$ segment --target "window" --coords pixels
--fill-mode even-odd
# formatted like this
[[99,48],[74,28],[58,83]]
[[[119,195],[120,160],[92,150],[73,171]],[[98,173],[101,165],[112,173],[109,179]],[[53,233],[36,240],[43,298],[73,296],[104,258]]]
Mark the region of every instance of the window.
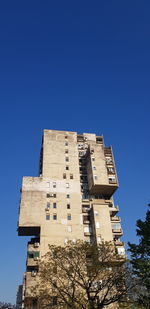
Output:
[[93,166],[93,170],[96,170],[96,168],[97,167]]
[[57,204],[55,203],[53,203],[53,208],[57,208]]
[[79,167],[80,172],[86,173],[86,168],[84,167]]
[[116,183],[116,179],[115,176],[111,176],[110,178],[109,176],[109,183]]
[[63,179],[66,179],[66,173],[63,174]]
[[68,232],[72,232],[72,226],[69,225],[67,228],[68,230]]
[[92,154],[94,153],[94,149],[92,147],[90,150],[91,155]]
[[34,251],[34,258],[39,257],[40,257],[40,252],[38,251]]
[[83,184],[82,186],[81,184],[81,189],[84,190],[88,190],[88,184],[84,183]]
[[65,154],[69,153],[68,149],[65,149]]
[[69,188],[69,183],[66,183],[66,188]]
[[113,163],[113,161],[111,157],[106,157],[106,163],[109,164]]
[[99,215],[98,211],[94,211],[96,217],[97,216]]
[[84,156],[85,154],[85,152],[83,151],[79,151],[79,156]]
[[69,137],[66,135],[65,138],[66,139]]
[[71,220],[71,214],[67,214],[67,220]]
[[97,175],[94,175],[94,179],[97,180]]
[[48,213],[46,216],[46,220],[50,220],[50,215]]
[[50,208],[50,204],[51,203],[47,202],[47,208]]
[[125,251],[124,247],[118,247],[117,250],[119,255],[125,255]]
[[89,233],[90,232],[90,228],[91,227],[88,226],[84,227],[84,231],[85,233]]
[[87,176],[80,176],[80,181],[83,182],[87,182]]
[[92,220],[91,219],[90,215],[83,215],[83,223],[88,223]]
[[28,252],[28,258],[34,258],[34,252]]
[[53,214],[53,220],[57,220],[57,214]]
[[95,161],[95,157],[92,157],[92,161]]
[[66,170],[69,170],[69,166],[66,166]]
[[85,192],[82,196],[82,199],[89,199],[90,197],[90,195],[89,194],[85,194]]
[[31,275],[33,277],[35,277],[37,274],[37,270],[32,270]]
[[73,179],[73,174],[70,174],[70,179]]
[[52,305],[55,306],[57,305],[57,296],[52,296]]
[[48,189],[50,186],[50,182],[47,182],[46,185]]
[[80,158],[79,161],[79,163],[85,165],[86,162],[84,158]]
[[48,195],[47,193],[47,198],[53,197],[56,198],[56,194],[50,193]]
[[56,182],[53,182],[53,188],[56,188]]
[[56,274],[57,274],[57,266],[54,266],[53,269],[53,273]]
[[69,157],[66,157],[65,160],[67,162],[69,162]]
[[100,243],[102,242],[100,241],[102,241],[100,236],[97,237],[97,242]]
[[38,251],[28,251],[28,258],[39,258],[40,256],[40,252]]
[[103,137],[96,137],[96,142],[99,143],[103,143]]
[[90,209],[90,205],[83,204],[82,207],[82,212],[84,213],[88,213]]
[[71,208],[69,203],[68,205],[67,203],[67,209],[70,209]]
[[119,223],[113,223],[111,224],[112,228],[112,229],[117,230],[121,230],[121,224]]
[[65,142],[65,146],[68,146],[68,142]]
[[100,223],[98,222],[96,222],[96,228],[100,228]]
[[66,198],[70,198],[70,194],[68,194],[67,193]]
[[108,173],[114,173],[115,172],[114,169],[115,168],[109,167],[107,169]]

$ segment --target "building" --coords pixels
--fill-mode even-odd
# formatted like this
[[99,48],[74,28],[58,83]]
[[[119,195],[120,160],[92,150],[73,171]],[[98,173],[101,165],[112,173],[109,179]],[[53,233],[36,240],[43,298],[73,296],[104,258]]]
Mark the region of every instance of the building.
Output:
[[39,177],[23,177],[19,217],[18,232],[19,236],[33,236],[29,242],[28,241],[26,270],[24,280],[24,307],[35,301],[30,296],[30,288],[36,281],[36,277],[38,270],[38,260],[48,251],[48,244],[64,245],[69,240],[75,241],[81,239],[90,242],[98,243],[102,240],[107,241],[114,241],[119,254],[124,254],[124,247],[120,237],[122,234],[120,219],[117,215],[119,208],[113,203],[113,195],[118,187],[118,183],[113,153],[111,147],[105,147],[103,137],[88,133],[78,134],[75,132],[48,130],[44,130],[41,152],[40,156]]
[[22,304],[23,298],[22,300],[23,292],[23,285],[19,285],[18,287],[16,301],[16,309],[21,309],[22,308]]

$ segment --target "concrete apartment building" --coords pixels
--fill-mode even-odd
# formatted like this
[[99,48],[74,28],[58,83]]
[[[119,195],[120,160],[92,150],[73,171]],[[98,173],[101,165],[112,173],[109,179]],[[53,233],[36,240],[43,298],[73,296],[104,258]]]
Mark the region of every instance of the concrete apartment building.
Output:
[[35,285],[38,268],[39,259],[48,251],[48,244],[64,245],[69,240],[75,241],[79,239],[100,244],[101,240],[114,242],[119,254],[124,254],[124,247],[123,243],[120,239],[122,232],[120,219],[117,215],[119,208],[113,203],[113,195],[118,187],[118,182],[113,154],[111,147],[105,147],[103,137],[88,133],[80,134],[74,132],[50,130],[44,130],[40,159],[39,177],[23,177],[19,215],[18,232],[19,236],[32,236],[28,243],[27,252],[26,271],[24,275],[23,292],[23,301],[22,308],[26,308],[27,305],[35,302],[30,296],[30,287]]

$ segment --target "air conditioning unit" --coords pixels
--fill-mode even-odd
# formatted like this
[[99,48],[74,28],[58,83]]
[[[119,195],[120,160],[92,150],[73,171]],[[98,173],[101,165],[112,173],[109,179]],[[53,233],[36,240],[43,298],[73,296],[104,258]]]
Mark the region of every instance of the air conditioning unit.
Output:
[[39,257],[34,257],[34,260],[37,261],[39,260]]
[[35,244],[34,242],[34,247],[39,247],[40,244],[37,242]]
[[47,206],[45,209],[45,211],[49,211],[50,210]]

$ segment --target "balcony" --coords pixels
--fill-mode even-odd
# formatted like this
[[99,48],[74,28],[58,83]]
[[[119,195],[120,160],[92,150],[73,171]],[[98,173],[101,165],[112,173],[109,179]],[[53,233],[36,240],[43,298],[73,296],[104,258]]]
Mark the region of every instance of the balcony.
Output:
[[117,206],[119,205],[115,206],[112,204],[111,203],[112,206],[109,205],[110,216],[112,217],[113,216],[119,211],[119,206]]
[[28,266],[38,266],[39,260],[39,258],[28,258],[26,264]]
[[105,147],[104,150],[104,154],[107,155],[112,155],[112,148],[110,147]]
[[120,222],[120,220],[121,222],[120,217],[116,216],[112,216],[110,217],[111,221]]
[[88,221],[88,219],[84,219],[86,220],[83,220],[83,224],[90,224],[91,222],[90,218]]
[[113,160],[110,156],[110,158],[106,158],[106,165],[113,165],[114,163],[113,164]]
[[89,168],[88,178],[88,182],[90,194],[100,194],[108,196],[109,199],[118,187],[118,183],[116,174],[115,172],[111,175],[108,174],[106,170],[106,173],[104,179],[102,180],[98,171],[98,176],[97,174],[95,175],[93,170],[92,169],[90,170]]
[[103,144],[104,143],[103,136],[97,136],[96,139],[96,143],[99,144]]
[[113,234],[115,234],[121,236],[123,235],[123,232],[121,228],[117,229],[112,229]]
[[40,226],[31,226],[19,225],[18,228],[18,235],[21,236],[39,236],[40,234]]
[[115,247],[116,246],[123,246],[124,248],[124,242],[123,242],[119,240],[114,240]]
[[33,239],[35,238],[31,239],[28,243],[28,253],[29,253],[31,252],[33,255],[34,258],[34,255],[38,257],[39,257],[40,245],[39,239],[37,238]]
[[82,213],[88,213],[90,210],[90,208],[86,207],[88,208],[84,207],[82,209]]
[[84,232],[84,236],[92,236],[92,232]]
[[37,282],[37,278],[36,277],[38,273],[38,272],[37,270],[33,270],[31,271],[27,271],[26,274],[26,293],[30,292],[29,293],[30,295],[31,291],[31,287],[34,288],[32,287],[36,286]]
[[117,182],[116,178],[112,179],[113,178],[109,178],[109,184],[117,184]]
[[84,136],[79,134],[77,136],[77,142],[84,142]]
[[90,215],[83,215],[83,224],[90,224],[91,220],[91,219]]

